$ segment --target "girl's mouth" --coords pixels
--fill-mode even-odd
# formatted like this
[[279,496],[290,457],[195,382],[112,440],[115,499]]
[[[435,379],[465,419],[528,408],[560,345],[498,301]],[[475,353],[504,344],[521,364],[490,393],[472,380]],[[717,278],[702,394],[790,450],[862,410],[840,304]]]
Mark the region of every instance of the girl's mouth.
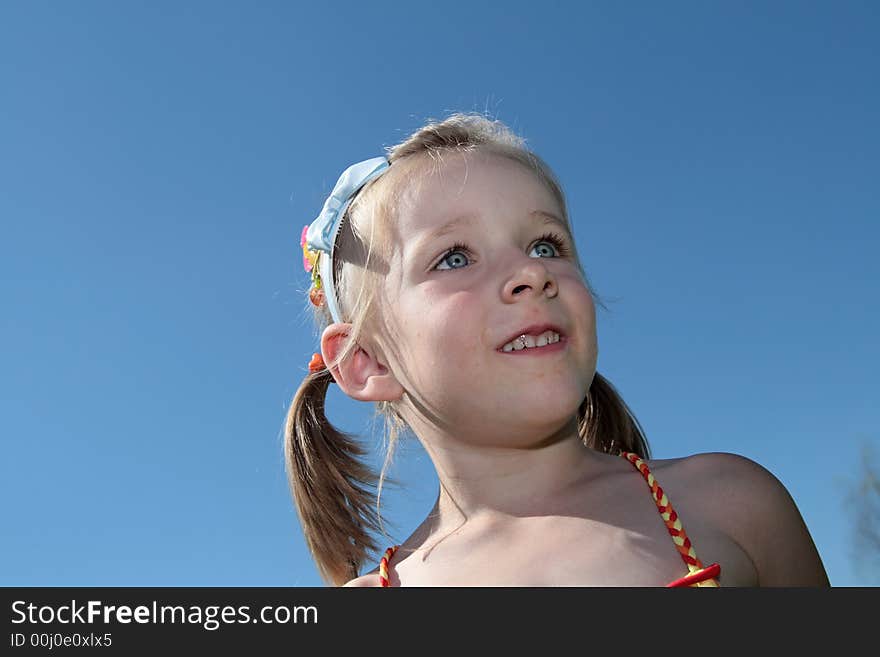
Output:
[[514,356],[535,355],[548,355],[560,352],[567,348],[567,340],[564,336],[560,336],[558,341],[554,343],[549,343],[543,346],[526,347],[519,349],[516,348],[505,352],[502,348],[497,350],[504,355]]

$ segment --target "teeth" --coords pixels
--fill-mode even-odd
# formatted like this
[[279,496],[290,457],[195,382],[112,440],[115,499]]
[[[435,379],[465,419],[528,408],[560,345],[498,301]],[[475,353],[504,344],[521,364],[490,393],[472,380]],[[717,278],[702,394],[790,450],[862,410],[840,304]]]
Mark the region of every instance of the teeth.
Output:
[[549,330],[537,336],[524,335],[504,345],[502,349],[504,352],[517,351],[528,348],[542,347],[548,344],[554,344],[560,340],[560,336],[554,332]]

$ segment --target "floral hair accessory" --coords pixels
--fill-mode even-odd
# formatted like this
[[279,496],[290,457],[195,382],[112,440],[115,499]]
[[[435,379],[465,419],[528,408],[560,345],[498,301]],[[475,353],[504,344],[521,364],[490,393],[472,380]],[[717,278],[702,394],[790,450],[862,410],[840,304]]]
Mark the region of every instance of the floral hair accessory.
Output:
[[382,174],[389,168],[390,162],[383,156],[362,161],[348,167],[340,176],[317,218],[303,230],[301,237],[301,245],[303,249],[303,264],[306,271],[312,274],[313,288],[310,292],[310,299],[313,304],[319,306],[326,303],[334,322],[342,322],[335,294],[332,262],[335,248],[335,240],[347,209],[353,197],[366,183]]
[[308,366],[311,373],[314,373],[322,371],[327,368],[320,353],[314,353],[310,362]]
[[303,229],[301,236],[301,246],[303,250],[303,265],[306,272],[310,272],[312,276],[312,288],[309,293],[309,297],[312,304],[316,306],[323,306],[325,300],[318,265],[320,259],[321,251],[309,249],[306,240],[307,232],[310,226],[306,225]]
[[303,264],[306,272],[312,272],[315,265],[319,257],[320,253],[319,251],[313,251],[309,249],[306,243],[306,237],[309,226],[307,224],[303,229],[301,236],[301,246],[303,250]]

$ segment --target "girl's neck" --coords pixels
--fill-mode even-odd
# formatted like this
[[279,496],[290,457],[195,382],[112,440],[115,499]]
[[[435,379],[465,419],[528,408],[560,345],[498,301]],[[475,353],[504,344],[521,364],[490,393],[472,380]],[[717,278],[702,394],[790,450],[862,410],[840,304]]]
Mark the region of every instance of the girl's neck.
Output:
[[469,522],[502,522],[515,518],[559,512],[585,484],[617,465],[617,459],[584,446],[574,424],[570,432],[545,446],[528,449],[478,448],[464,458],[460,450],[430,450],[440,480],[440,491],[432,513],[435,517],[432,526],[458,526],[464,518]]

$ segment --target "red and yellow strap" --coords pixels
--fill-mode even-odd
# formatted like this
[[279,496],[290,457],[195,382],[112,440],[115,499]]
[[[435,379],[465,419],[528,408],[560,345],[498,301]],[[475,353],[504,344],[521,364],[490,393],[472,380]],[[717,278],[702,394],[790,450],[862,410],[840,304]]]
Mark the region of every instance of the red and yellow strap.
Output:
[[382,587],[390,587],[390,583],[388,573],[388,566],[391,559],[400,546],[396,545],[387,549],[380,561],[379,568],[379,572],[380,582]]
[[714,578],[720,574],[720,565],[715,563],[705,568],[699,559],[683,527],[681,522],[666,495],[654,478],[645,462],[637,454],[630,452],[621,452],[620,456],[631,462],[642,474],[647,482],[657,506],[675,545],[686,564],[690,574],[667,585],[667,587],[692,586],[705,587],[719,587],[718,583]]

